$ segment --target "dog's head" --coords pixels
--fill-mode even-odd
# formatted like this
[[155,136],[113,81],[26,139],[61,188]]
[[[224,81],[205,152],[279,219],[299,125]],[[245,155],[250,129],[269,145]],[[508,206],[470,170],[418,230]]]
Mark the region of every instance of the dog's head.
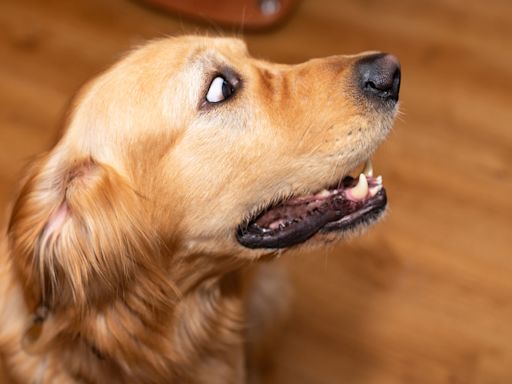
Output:
[[356,179],[347,175],[368,160],[390,130],[397,108],[400,74],[399,64],[393,56],[373,53],[350,56],[334,56],[297,65],[279,65],[252,58],[242,41],[225,38],[181,37],[156,41],[136,50],[86,86],[76,98],[61,139],[52,150],[33,165],[13,212],[10,228],[10,241],[17,267],[35,296],[59,297],[64,301],[106,300],[132,281],[142,266],[156,275],[169,268],[165,255],[197,255],[214,261],[216,255],[234,255],[245,259],[258,257],[273,250],[340,237],[375,220],[385,210],[386,196],[380,178],[373,176],[369,166]]

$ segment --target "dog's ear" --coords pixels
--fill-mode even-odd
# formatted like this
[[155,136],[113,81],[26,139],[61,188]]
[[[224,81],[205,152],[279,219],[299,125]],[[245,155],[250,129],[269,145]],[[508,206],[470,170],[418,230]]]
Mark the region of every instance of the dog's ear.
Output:
[[156,262],[147,258],[158,253],[156,237],[150,233],[141,197],[132,189],[128,180],[111,167],[97,162],[90,157],[63,164],[48,156],[34,162],[13,209],[9,227],[9,241],[12,261],[23,282],[26,299],[32,310],[43,303],[51,307],[71,305],[80,310],[105,303],[122,292],[133,281],[137,267],[151,265]]

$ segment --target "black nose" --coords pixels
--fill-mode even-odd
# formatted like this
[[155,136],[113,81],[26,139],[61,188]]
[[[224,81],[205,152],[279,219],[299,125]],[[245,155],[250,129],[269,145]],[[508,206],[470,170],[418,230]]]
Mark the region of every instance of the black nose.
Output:
[[360,79],[360,85],[363,93],[371,97],[376,97],[380,99],[398,101],[401,76],[400,64],[398,59],[390,54],[380,53],[365,57],[357,63]]

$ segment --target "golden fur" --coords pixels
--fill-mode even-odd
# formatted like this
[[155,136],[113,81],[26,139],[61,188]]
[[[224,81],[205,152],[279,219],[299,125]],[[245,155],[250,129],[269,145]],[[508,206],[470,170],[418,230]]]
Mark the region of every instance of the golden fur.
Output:
[[[393,115],[380,113],[353,96],[353,64],[360,56],[339,56],[313,60],[294,66],[273,64],[250,57],[243,42],[234,39],[187,36],[154,41],[133,52],[85,86],[73,102],[62,137],[51,151],[37,158],[27,170],[5,236],[0,242],[0,354],[13,381],[24,383],[239,383],[247,380],[247,356],[261,355],[256,345],[247,352],[247,343],[262,339],[266,325],[275,323],[285,310],[286,285],[271,281],[276,272],[258,270],[253,261],[274,258],[276,252],[244,249],[235,239],[236,226],[257,209],[287,195],[309,193],[336,181],[371,155],[390,129]],[[204,105],[204,93],[214,73],[226,65],[236,70],[243,79],[241,94],[220,105]],[[318,235],[307,243],[322,243],[339,235]]]

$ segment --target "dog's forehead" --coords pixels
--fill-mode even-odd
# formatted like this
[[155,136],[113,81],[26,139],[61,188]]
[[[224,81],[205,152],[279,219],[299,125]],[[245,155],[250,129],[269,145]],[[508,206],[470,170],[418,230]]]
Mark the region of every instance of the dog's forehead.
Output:
[[205,42],[207,47],[211,49],[212,48],[224,53],[229,54],[238,54],[236,55],[244,54],[244,56],[248,52],[246,43],[242,40],[237,38],[225,37],[218,37],[216,38],[206,38]]
[[247,46],[243,40],[237,38],[221,37],[186,36],[158,39],[135,49],[115,66],[118,67],[129,68],[138,68],[152,66],[162,66],[162,69],[172,63],[175,69],[181,65],[187,65],[192,63],[205,56],[214,57],[216,56],[227,59],[232,59],[248,56],[248,51]]
[[199,39],[195,38],[194,40],[195,44],[191,44],[187,60],[186,59],[187,64],[200,64],[204,65],[211,64],[216,64],[220,62],[235,61],[248,56],[249,54],[245,42],[239,39],[231,38],[213,38]]

